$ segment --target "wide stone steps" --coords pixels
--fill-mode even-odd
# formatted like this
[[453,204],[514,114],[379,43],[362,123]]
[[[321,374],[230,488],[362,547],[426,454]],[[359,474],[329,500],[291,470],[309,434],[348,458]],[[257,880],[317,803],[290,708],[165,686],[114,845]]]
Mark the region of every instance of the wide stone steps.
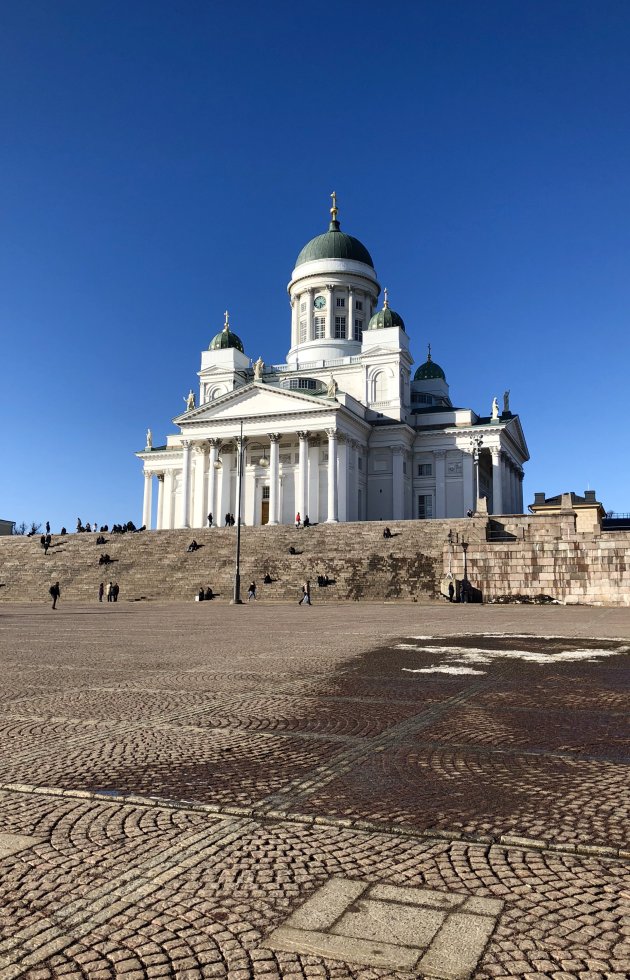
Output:
[[[390,524],[392,539],[382,539],[383,523],[324,525],[299,530],[289,526],[241,528],[241,585],[244,599],[250,579],[256,580],[260,600],[298,600],[303,581],[309,578],[316,601],[429,599],[437,594],[442,571],[446,529],[442,522],[404,522]],[[158,599],[192,599],[201,586],[209,586],[220,595],[218,601],[228,601],[233,593],[236,541],[236,528],[142,532],[120,535],[105,534],[106,545],[96,545],[96,534],[55,535],[47,556],[40,545],[39,536],[0,538],[0,601],[40,601],[47,598],[51,582],[59,580],[63,599],[92,600],[97,596],[99,582],[118,581],[121,600]],[[328,587],[317,589],[317,575],[327,575],[333,582]],[[103,551],[109,554],[113,563],[99,567],[98,558]],[[201,547],[195,553],[186,552],[193,536]],[[268,571],[274,582],[264,586],[263,576]],[[449,522],[450,527],[459,523],[468,531],[472,526],[463,522]],[[290,545],[299,553],[289,555]]]

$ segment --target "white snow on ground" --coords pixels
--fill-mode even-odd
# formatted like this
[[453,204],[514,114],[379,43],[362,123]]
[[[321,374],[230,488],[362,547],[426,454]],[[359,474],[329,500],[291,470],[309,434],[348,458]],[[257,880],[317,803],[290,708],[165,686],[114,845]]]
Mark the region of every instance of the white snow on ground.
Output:
[[[434,664],[426,668],[402,668],[405,672],[417,673],[482,674],[486,672],[473,669],[470,665],[490,665],[494,660],[513,659],[541,665],[585,661],[594,663],[604,657],[616,656],[629,651],[630,647],[624,644],[614,649],[586,649],[580,648],[552,653],[545,653],[541,651],[515,650],[496,650],[480,647],[421,645],[409,643],[399,643],[397,649],[426,653],[443,658],[442,663]],[[532,639],[531,635],[506,634],[508,636]],[[563,637],[556,637],[560,639],[567,639]]]
[[404,672],[417,673],[440,673],[456,675],[485,675],[486,671],[477,670],[469,667],[455,666],[432,666],[428,668],[413,669],[409,668],[402,668]]

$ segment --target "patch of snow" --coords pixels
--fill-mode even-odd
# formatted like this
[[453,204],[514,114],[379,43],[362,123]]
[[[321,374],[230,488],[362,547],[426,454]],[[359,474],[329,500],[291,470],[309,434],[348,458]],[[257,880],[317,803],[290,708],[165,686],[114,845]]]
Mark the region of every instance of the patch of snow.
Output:
[[487,671],[476,670],[469,667],[438,665],[427,668],[414,669],[408,668],[402,668],[404,672],[429,674],[438,673],[456,675],[484,675]]
[[[587,649],[581,648],[560,651],[556,653],[545,653],[541,651],[517,650],[496,650],[480,647],[466,647],[455,645],[446,646],[407,644],[398,644],[397,648],[444,657],[445,664],[411,671],[428,673],[435,672],[468,673],[467,664],[488,665],[495,660],[512,659],[540,665],[548,665],[556,663],[586,662],[597,663],[599,659],[627,653],[630,647],[624,644],[615,649]],[[450,671],[445,668],[447,664],[454,665]],[[471,673],[484,673],[475,670]]]

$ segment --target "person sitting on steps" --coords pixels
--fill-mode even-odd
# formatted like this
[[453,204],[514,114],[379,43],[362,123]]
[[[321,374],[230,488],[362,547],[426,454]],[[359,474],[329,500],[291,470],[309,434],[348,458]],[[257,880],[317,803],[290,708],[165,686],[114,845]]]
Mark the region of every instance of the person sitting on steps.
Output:
[[392,536],[391,529],[390,531],[389,527],[385,527],[385,528],[383,532],[383,538],[386,539],[390,539]]

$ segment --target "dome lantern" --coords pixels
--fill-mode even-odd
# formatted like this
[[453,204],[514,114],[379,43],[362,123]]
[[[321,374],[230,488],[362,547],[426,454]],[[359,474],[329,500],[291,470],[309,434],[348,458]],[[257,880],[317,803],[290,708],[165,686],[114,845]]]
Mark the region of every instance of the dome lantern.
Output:
[[417,369],[414,376],[414,381],[422,381],[440,379],[446,381],[445,375],[443,370],[437,363],[432,360],[431,353],[431,346],[429,343],[428,348],[428,354],[426,362]]

